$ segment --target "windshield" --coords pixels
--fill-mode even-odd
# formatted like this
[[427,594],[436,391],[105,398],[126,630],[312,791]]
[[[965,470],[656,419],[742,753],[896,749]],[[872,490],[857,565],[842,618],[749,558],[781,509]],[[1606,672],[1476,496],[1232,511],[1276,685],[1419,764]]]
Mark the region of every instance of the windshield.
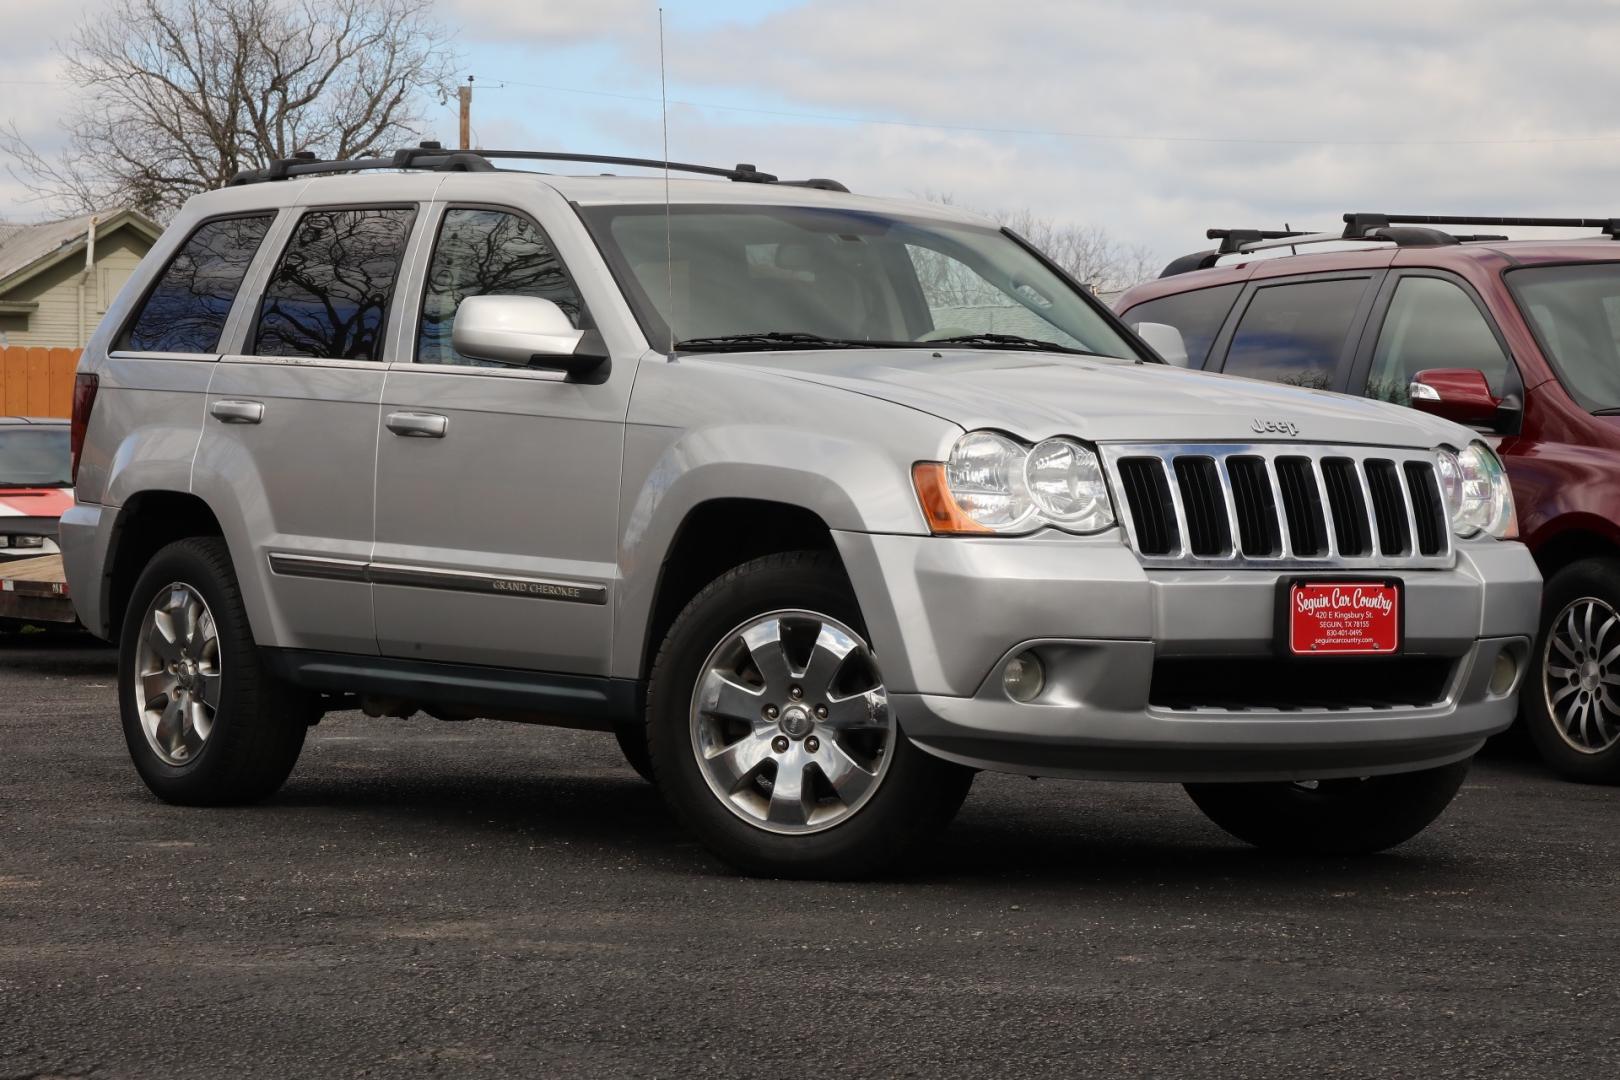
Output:
[[1505,275],[1522,311],[1571,396],[1590,412],[1620,411],[1620,262],[1523,268]]
[[0,425],[0,488],[33,487],[65,487],[70,485],[70,452],[68,427],[60,425],[42,426]]
[[591,207],[583,211],[651,342],[662,348],[673,338],[695,352],[731,346],[751,348],[833,347],[874,344],[912,346],[962,339],[952,347],[1051,348],[1135,359],[1137,355],[1103,313],[1016,241],[996,229],[830,208],[751,206],[674,206],[667,221],[664,205]]

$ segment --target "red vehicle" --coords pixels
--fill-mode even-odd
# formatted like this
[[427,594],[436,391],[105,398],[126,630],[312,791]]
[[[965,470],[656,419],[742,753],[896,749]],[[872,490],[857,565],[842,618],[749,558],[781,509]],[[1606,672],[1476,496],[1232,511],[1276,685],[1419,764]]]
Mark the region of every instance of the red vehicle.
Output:
[[[1497,218],[1346,214],[1344,231],[1314,234],[1252,230],[1209,230],[1221,246],[1176,259],[1158,280],[1132,289],[1116,300],[1116,310],[1172,363],[1387,400],[1474,426],[1498,452],[1511,479],[1521,536],[1535,554],[1546,581],[1532,686],[1523,690],[1521,716],[1542,755],[1568,777],[1620,783],[1620,219]],[[1446,234],[1438,226],[1544,226],[1601,230],[1601,236],[1552,241]]]
[[69,428],[67,420],[0,417],[0,561],[55,553],[59,517],[74,503],[70,477]]

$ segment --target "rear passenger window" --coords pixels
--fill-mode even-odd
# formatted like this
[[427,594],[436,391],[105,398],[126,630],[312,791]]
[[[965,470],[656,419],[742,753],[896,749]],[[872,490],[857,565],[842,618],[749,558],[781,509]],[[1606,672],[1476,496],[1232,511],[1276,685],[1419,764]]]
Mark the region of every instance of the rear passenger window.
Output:
[[117,349],[135,351],[216,354],[223,328],[251,260],[265,237],[274,215],[258,215],[209,221],[197,228],[163,271],[125,331]]
[[454,207],[446,212],[435,248],[425,289],[416,357],[420,363],[502,366],[458,354],[450,344],[455,314],[463,298],[478,295],[517,295],[538,297],[556,302],[577,329],[580,325],[582,304],[578,293],[542,230],[525,216],[500,210]]
[[409,208],[314,210],[301,217],[264,293],[253,352],[257,355],[379,361],[388,307],[415,212]]
[[1241,318],[1228,351],[1224,373],[1317,389],[1333,389],[1349,329],[1368,282],[1364,277],[1263,287],[1257,291]]
[[1503,397],[1510,362],[1488,323],[1467,293],[1451,282],[1431,277],[1405,277],[1399,281],[1377,341],[1365,396],[1408,405],[1410,383],[1419,372],[1431,369],[1474,368],[1484,375],[1494,396]]
[[1135,331],[1143,322],[1164,324],[1174,327],[1181,333],[1186,349],[1186,366],[1197,369],[1203,367],[1215,339],[1242,287],[1241,282],[1164,297],[1135,306],[1126,313],[1123,320]]

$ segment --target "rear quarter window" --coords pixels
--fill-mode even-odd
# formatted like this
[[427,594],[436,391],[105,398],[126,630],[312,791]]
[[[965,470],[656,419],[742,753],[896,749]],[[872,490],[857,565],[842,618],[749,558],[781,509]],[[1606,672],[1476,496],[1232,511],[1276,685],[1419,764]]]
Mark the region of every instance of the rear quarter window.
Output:
[[1122,320],[1135,331],[1142,323],[1158,323],[1175,327],[1181,334],[1186,347],[1185,367],[1203,368],[1214,341],[1242,288],[1241,282],[1162,297],[1137,305],[1126,312]]
[[197,227],[155,281],[115,347],[129,351],[217,354],[222,331],[245,275],[270,226],[273,215],[265,214],[212,220]]

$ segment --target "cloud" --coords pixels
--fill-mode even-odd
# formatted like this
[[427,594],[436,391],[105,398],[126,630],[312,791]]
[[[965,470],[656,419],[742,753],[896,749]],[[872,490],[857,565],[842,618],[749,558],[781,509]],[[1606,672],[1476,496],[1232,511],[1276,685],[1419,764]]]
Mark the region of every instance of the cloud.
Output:
[[441,0],[441,11],[447,21],[460,27],[463,40],[509,42],[516,39],[535,44],[551,44],[615,37],[628,25],[656,25],[658,3],[654,0],[604,0],[556,2],[545,0]]

